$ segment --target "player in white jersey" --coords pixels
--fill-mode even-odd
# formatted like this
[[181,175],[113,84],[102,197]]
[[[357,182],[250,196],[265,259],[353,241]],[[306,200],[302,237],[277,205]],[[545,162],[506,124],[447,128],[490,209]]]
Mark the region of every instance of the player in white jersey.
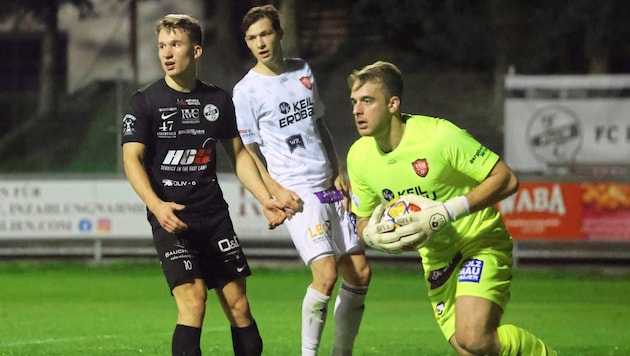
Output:
[[327,309],[339,272],[343,278],[335,303],[334,314],[336,328],[333,350],[334,355],[350,355],[363,314],[365,298],[371,274],[362,246],[356,235],[353,220],[348,210],[348,186],[336,155],[330,134],[323,121],[324,107],[319,97],[315,80],[308,64],[300,59],[284,59],[280,41],[284,33],[280,23],[277,9],[271,5],[251,8],[243,19],[242,26],[246,43],[258,62],[235,86],[233,96],[240,135],[246,147],[254,156],[266,184],[276,200],[291,208],[285,222],[295,246],[304,262],[311,269],[313,278],[307,289],[302,305],[302,355],[316,355],[327,315]]

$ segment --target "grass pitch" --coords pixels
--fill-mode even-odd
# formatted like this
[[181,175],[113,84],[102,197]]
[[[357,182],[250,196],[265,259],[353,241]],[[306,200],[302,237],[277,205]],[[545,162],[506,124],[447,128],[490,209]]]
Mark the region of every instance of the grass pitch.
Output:
[[[176,316],[175,307],[157,262],[152,260],[123,260],[98,265],[80,262],[0,262],[0,355],[170,355],[170,340]],[[630,279],[628,273],[610,273],[587,271],[517,269],[512,287],[512,298],[503,321],[528,329],[565,355],[630,355]],[[453,355],[434,321],[420,274],[408,268],[398,269],[392,266],[376,264],[360,333],[356,341],[355,355]],[[253,269],[254,274],[248,281],[248,293],[264,342],[264,355],[300,355],[300,314],[302,298],[311,273],[304,268],[268,268],[260,266]],[[202,337],[203,355],[232,355],[229,327],[216,300],[211,292]],[[329,354],[332,342],[333,320],[331,313],[322,340],[321,355]]]

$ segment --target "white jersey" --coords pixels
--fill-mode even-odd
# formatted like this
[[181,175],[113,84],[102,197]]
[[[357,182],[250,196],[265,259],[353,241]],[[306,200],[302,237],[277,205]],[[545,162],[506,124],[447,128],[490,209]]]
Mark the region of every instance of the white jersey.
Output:
[[318,191],[329,188],[332,184],[332,171],[322,141],[314,123],[324,115],[324,106],[319,97],[315,79],[308,64],[300,59],[286,59],[288,71],[277,76],[268,76],[250,70],[234,87],[233,96],[239,132],[244,144],[258,143],[267,163],[267,169],[272,178],[284,187],[300,193]]

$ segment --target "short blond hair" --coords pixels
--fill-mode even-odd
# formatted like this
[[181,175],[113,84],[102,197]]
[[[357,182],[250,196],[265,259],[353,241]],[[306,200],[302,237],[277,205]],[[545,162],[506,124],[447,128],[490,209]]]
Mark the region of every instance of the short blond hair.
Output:
[[203,45],[203,33],[202,28],[198,20],[191,16],[183,14],[169,14],[157,22],[156,27],[156,33],[160,33],[163,30],[173,31],[173,30],[177,29],[188,34],[192,44]]
[[403,88],[402,72],[392,63],[384,61],[378,61],[372,64],[367,65],[359,70],[354,70],[347,78],[348,85],[350,89],[358,82],[361,86],[367,82],[373,82],[381,84],[385,93],[389,97],[396,96],[402,100]]

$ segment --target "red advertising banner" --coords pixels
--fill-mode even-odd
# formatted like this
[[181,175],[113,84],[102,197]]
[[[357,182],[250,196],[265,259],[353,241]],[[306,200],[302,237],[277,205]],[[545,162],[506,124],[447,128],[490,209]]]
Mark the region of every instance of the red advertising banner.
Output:
[[582,238],[581,229],[581,191],[579,183],[521,182],[518,192],[499,203],[499,207],[509,231],[515,239],[533,239],[562,240]]
[[583,200],[582,213],[582,232],[589,240],[598,241],[630,241],[630,184],[618,183],[582,183],[582,196]]
[[620,183],[570,183],[548,182],[521,182],[518,192],[498,204],[504,220],[514,239],[564,240],[630,241],[630,184]]

